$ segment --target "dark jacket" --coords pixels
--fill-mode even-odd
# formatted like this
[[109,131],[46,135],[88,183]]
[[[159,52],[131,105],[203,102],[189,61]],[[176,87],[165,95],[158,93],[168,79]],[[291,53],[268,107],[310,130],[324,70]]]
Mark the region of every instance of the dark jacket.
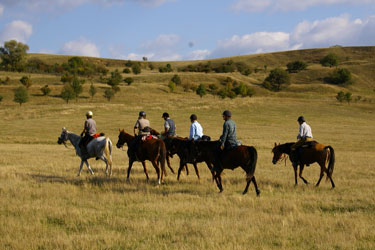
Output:
[[175,136],[176,128],[174,121],[172,119],[168,119],[165,121],[167,121],[169,125],[169,129],[167,135],[170,136]]
[[226,121],[225,121],[223,125],[223,130],[220,140],[221,145],[225,147],[226,148],[230,148],[235,147],[239,145],[239,142],[237,141],[236,130],[236,125],[234,121],[230,119]]

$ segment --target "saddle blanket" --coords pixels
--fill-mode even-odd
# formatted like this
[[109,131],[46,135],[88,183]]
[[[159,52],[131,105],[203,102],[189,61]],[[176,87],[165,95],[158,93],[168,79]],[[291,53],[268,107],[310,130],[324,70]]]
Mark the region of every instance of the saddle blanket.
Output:
[[157,139],[159,138],[153,135],[149,135],[147,136],[142,136],[141,140],[144,141],[150,140],[151,139]]

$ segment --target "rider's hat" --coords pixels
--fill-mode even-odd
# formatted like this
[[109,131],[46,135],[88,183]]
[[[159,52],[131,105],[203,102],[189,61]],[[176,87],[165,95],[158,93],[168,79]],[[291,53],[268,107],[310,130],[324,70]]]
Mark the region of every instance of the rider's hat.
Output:
[[146,113],[144,111],[140,111],[139,114],[140,117],[146,116]]
[[162,114],[162,118],[166,118],[164,117],[168,118],[169,116],[169,114],[165,112]]
[[306,122],[305,118],[303,117],[305,116],[301,116],[299,117],[298,117],[297,121]]
[[194,121],[197,120],[197,115],[193,114],[190,116],[190,120]]
[[231,111],[227,110],[225,110],[222,115],[224,116],[231,117],[232,116]]
[[87,113],[86,111],[86,116],[88,116],[92,117],[93,116],[93,112],[92,111],[88,111]]

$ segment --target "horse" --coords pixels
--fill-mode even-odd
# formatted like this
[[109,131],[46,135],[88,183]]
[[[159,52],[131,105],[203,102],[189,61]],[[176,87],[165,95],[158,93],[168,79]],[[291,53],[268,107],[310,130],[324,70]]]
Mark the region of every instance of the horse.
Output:
[[[123,130],[119,129],[118,141],[116,145],[118,149],[119,148],[123,147],[125,143],[128,145],[128,149],[127,153],[129,158],[129,165],[127,173],[127,180],[131,179],[130,178],[130,174],[133,163],[137,160],[141,162],[148,182],[149,178],[148,174],[145,161],[150,160],[155,169],[157,173],[158,179],[158,185],[163,181],[163,174],[166,174],[165,166],[165,162],[167,153],[166,148],[164,142],[160,139],[149,139],[144,142],[139,144],[138,148],[136,149],[135,153],[136,159],[129,149],[129,147],[134,141],[135,137],[127,133]],[[159,161],[161,166],[161,172],[159,166]]]
[[[64,144],[65,147],[67,147],[66,142],[69,140],[74,147],[76,151],[76,155],[81,158],[81,162],[78,174],[80,176],[84,162],[88,168],[89,172],[93,175],[94,173],[90,166],[87,159],[95,157],[96,159],[100,159],[106,163],[106,167],[105,172],[106,175],[111,176],[112,170],[112,144],[111,140],[107,137],[101,136],[90,141],[87,146],[87,152],[89,157],[86,159],[83,159],[79,145],[81,138],[80,136],[69,131],[63,128],[61,134],[58,138],[57,144]],[[109,171],[107,170],[109,166]]]
[[198,141],[193,143],[193,146],[196,157],[200,157],[206,161],[213,163],[214,167],[211,171],[215,171],[214,178],[221,193],[223,191],[221,175],[224,169],[230,169],[234,170],[235,168],[240,167],[246,172],[246,179],[247,183],[245,188],[243,194],[247,193],[250,183],[253,182],[257,196],[261,195],[260,194],[260,190],[258,188],[254,174],[256,168],[257,158],[258,158],[256,149],[252,146],[248,146],[242,145],[235,147],[231,149],[224,150],[219,153],[219,141]]
[[200,177],[199,172],[197,167],[197,163],[204,162],[206,163],[209,170],[211,170],[213,166],[211,162],[207,161],[201,157],[199,157],[199,156],[195,158],[190,155],[192,155],[189,149],[190,142],[185,138],[179,137],[171,137],[166,139],[166,143],[170,155],[172,155],[177,154],[180,159],[180,163],[178,171],[177,180],[179,180],[181,172],[185,166],[187,170],[187,165],[188,163],[193,164],[198,179],[200,179]]
[[[325,172],[327,175],[327,179],[330,179],[332,187],[333,189],[335,186],[332,177],[335,161],[335,154],[334,149],[330,146],[326,146],[322,144],[318,143],[311,144],[311,146],[306,148],[304,146],[300,156],[300,163],[298,164],[294,162],[292,161],[293,156],[292,152],[291,147],[294,143],[290,143],[280,144],[275,143],[273,150],[272,148],[273,158],[272,163],[275,164],[281,160],[284,154],[284,159],[288,155],[292,164],[294,169],[295,179],[295,185],[297,185],[297,171],[298,165],[300,166],[299,172],[299,176],[306,185],[308,182],[302,175],[305,164],[309,165],[316,162],[320,165],[321,170],[319,179],[315,186],[319,186]],[[327,161],[328,163],[328,167],[326,167]]]

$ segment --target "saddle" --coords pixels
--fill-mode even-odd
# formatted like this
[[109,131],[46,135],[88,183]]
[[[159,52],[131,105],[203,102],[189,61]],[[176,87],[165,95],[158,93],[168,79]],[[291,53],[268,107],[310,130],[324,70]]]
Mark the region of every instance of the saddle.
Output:
[[94,139],[99,138],[97,137],[105,136],[105,133],[101,132],[102,133],[97,133],[92,136]]
[[319,143],[316,141],[307,141],[309,142],[305,142],[301,147],[302,148],[311,148],[317,144]]
[[141,140],[144,142],[151,139],[157,139],[159,138],[153,135],[145,135],[141,137]]

